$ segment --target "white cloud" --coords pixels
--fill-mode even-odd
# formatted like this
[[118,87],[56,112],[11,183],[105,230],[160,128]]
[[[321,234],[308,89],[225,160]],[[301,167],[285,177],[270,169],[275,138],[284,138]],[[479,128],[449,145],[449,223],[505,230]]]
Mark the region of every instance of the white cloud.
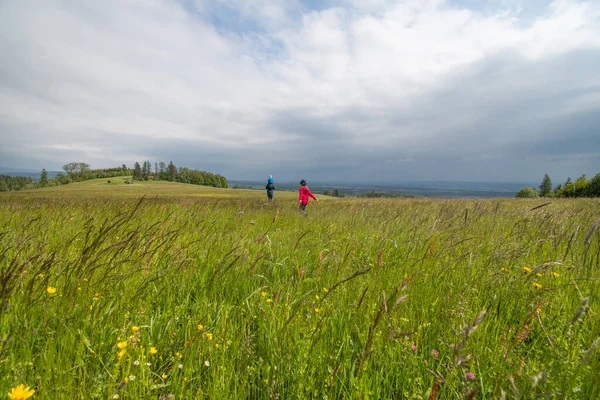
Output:
[[[598,110],[599,75],[581,61],[575,75],[564,65],[575,62],[573,57],[600,59],[600,3],[557,0],[526,25],[519,18],[520,2],[509,2],[492,13],[466,9],[442,0],[353,1],[350,6],[333,6],[319,11],[309,10],[298,2],[280,1],[219,0],[215,2],[173,0],[74,2],[24,0],[0,4],[0,51],[5,57],[0,69],[0,140],[9,144],[0,154],[16,162],[33,152],[55,164],[70,161],[61,157],[88,155],[102,165],[132,156],[193,159],[184,153],[194,146],[207,152],[195,167],[210,168],[209,162],[243,178],[274,162],[289,170],[304,164],[305,152],[311,152],[315,170],[334,171],[344,158],[376,167],[372,154],[386,151],[391,157],[380,157],[382,169],[389,159],[417,164],[424,154],[482,160],[471,153],[485,154],[526,141],[534,141],[547,134],[529,123],[558,117],[570,118],[579,112]],[[505,168],[507,178],[514,178],[525,164]],[[551,96],[566,98],[540,107]]]

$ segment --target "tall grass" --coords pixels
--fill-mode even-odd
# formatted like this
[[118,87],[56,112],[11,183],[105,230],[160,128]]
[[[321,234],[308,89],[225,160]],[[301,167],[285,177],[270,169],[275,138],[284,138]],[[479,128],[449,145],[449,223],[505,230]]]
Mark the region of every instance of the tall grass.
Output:
[[295,202],[276,202],[268,206],[260,199],[84,199],[18,199],[0,196],[0,361],[0,387],[6,391],[22,382],[32,387],[41,399],[139,398],[303,398],[483,398],[550,397],[588,399],[600,397],[597,372],[600,368],[598,308],[600,247],[597,227],[591,228],[600,215],[600,202],[592,200],[563,200],[532,210],[543,202],[508,200],[332,200],[310,205],[308,218],[298,214]]

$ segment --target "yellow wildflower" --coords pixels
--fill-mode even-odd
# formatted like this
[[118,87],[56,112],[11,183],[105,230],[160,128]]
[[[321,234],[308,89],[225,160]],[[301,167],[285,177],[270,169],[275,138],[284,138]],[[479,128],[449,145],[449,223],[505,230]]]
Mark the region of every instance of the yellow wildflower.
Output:
[[262,291],[261,294],[262,297],[264,297],[268,294],[264,291]]
[[91,304],[89,307],[90,312],[92,310],[93,308],[93,307]]
[[156,354],[158,352],[157,348],[152,346],[149,351],[151,355],[152,354]]
[[117,353],[119,354],[117,354],[119,358],[121,358],[126,354],[126,350],[124,349],[122,349],[122,350]]
[[182,354],[180,352],[176,352],[176,357],[181,358],[182,358]]
[[523,267],[524,270],[529,273],[530,272],[532,271],[531,268],[527,267]]
[[319,300],[321,298],[317,295],[315,296],[316,300]]
[[8,393],[9,398],[12,400],[25,400],[32,396],[35,392],[34,390],[29,388],[29,387],[22,384],[21,384],[16,387],[11,389],[11,392]]
[[536,276],[538,277],[542,277],[542,274],[541,273],[537,273]]
[[100,299],[97,297],[93,297],[93,301],[97,301]]
[[232,341],[231,340],[227,340],[226,345],[227,343],[227,346],[231,345]]
[[213,334],[211,333],[205,333],[206,336],[209,341],[212,341],[213,339]]
[[215,346],[216,349],[219,349],[220,348],[220,344],[218,343],[216,343]]
[[141,329],[137,326],[134,326],[130,329],[134,332],[137,332]]
[[50,295],[55,294],[57,290],[56,288],[49,286],[47,288],[47,293]]
[[323,288],[323,290],[326,294],[328,291],[328,289],[327,288]]
[[561,275],[559,273],[555,272],[553,272],[553,274],[555,277],[559,277]]
[[203,331],[204,330],[204,326],[199,324],[198,326],[197,324],[197,328],[199,331]]
[[118,341],[117,346],[119,349],[123,349],[127,347],[127,341],[122,341],[124,342],[119,342]]
[[542,285],[536,282],[533,282],[533,287],[539,289],[543,288],[542,287]]
[[162,379],[164,379],[162,380],[167,379],[168,375],[166,374],[162,374]]
[[319,308],[316,308],[314,309],[317,314],[319,312]]
[[44,274],[42,273],[41,272],[38,276],[38,278],[41,278],[39,279],[44,278]]
[[268,303],[272,303],[273,301],[274,300],[270,298],[265,301]]

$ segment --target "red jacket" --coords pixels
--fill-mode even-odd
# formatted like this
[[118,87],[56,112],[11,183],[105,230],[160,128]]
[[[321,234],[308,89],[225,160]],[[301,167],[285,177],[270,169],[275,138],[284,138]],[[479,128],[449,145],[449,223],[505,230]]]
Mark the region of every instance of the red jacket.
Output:
[[308,204],[309,201],[309,197],[311,197],[315,200],[317,199],[316,198],[307,186],[301,186],[299,190],[299,199],[302,204]]

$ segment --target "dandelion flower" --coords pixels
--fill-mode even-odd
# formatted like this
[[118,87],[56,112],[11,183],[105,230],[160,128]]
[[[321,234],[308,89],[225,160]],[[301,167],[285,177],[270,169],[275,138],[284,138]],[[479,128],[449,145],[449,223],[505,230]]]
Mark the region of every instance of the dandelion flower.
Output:
[[207,359],[204,363],[204,366],[209,367],[210,367],[210,363]]
[[162,374],[162,376],[161,376],[163,380],[166,379],[167,379],[168,375],[166,374]]
[[264,291],[262,291],[261,294],[262,297],[264,297],[268,294]]
[[46,290],[49,295],[55,294],[57,290],[55,287],[48,286]]
[[474,373],[469,371],[465,374],[465,378],[471,381],[474,381],[475,379],[475,375]]
[[320,299],[319,295],[317,295],[315,296],[316,300],[319,300]]
[[197,324],[197,328],[199,331],[203,331],[204,330],[204,326],[199,324],[198,326]]
[[218,343],[216,343],[215,346],[216,349],[219,349],[220,348],[220,344]]
[[156,354],[158,352],[157,348],[152,346],[149,351],[151,355],[152,354]]
[[38,278],[41,278],[39,279],[44,278],[44,274],[42,273],[41,272],[38,276]]
[[553,272],[554,277],[560,277],[560,274],[556,272]]
[[93,308],[93,307],[91,304],[89,307],[90,312],[92,310]]
[[532,271],[531,268],[527,267],[523,267],[524,271],[526,271],[528,273]]
[[542,277],[542,274],[541,273],[537,273],[536,276],[538,277]]
[[314,311],[317,313],[320,311],[319,308],[315,308]]
[[206,336],[209,341],[212,341],[213,339],[213,334],[211,333],[205,333]]
[[328,291],[328,289],[327,288],[323,288],[323,290],[326,294]]
[[128,343],[126,342],[128,341],[122,341],[124,342],[119,342],[118,341],[117,346],[119,349],[123,349],[126,348]]
[[138,332],[140,330],[139,326],[134,326],[130,329],[134,332]]
[[8,393],[9,398],[12,400],[25,400],[32,396],[34,396],[33,395],[35,391],[27,386],[27,387],[23,384],[21,384],[16,387],[11,389],[11,392]]
[[274,300],[270,298],[265,301],[268,303],[272,303],[273,301]]
[[539,289],[543,288],[542,287],[542,285],[536,282],[533,282],[533,287]]
[[126,350],[124,349],[123,349],[117,353],[118,357],[121,358],[126,354]]
[[182,358],[182,354],[179,352],[178,352],[174,355],[177,355],[175,356],[181,359]]

